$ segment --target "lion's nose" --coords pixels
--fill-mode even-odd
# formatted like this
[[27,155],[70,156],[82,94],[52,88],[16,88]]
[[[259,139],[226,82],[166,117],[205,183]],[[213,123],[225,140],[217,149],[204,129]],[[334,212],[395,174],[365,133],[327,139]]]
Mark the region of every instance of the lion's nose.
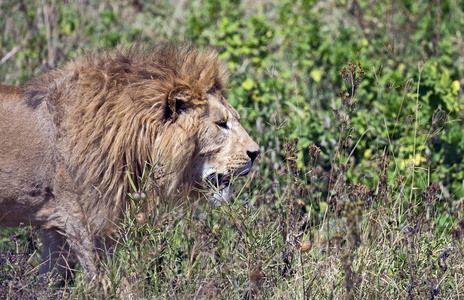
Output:
[[251,160],[252,164],[253,163],[255,159],[256,159],[260,152],[259,149],[256,151],[247,151],[247,154]]

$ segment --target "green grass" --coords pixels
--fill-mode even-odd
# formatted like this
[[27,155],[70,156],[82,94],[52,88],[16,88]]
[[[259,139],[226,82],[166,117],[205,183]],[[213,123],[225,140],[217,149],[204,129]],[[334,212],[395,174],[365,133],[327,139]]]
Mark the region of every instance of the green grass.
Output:
[[[18,85],[54,66],[59,66],[84,49],[112,47],[116,44],[162,40],[193,40],[196,44],[216,47],[231,71],[228,99],[240,112],[244,126],[261,146],[261,153],[249,177],[236,179],[235,195],[228,204],[213,207],[205,200],[173,207],[160,202],[156,212],[143,216],[130,209],[119,225],[120,237],[111,258],[102,257],[103,274],[97,282],[88,282],[78,268],[75,279],[62,288],[54,288],[54,279],[37,289],[40,241],[38,228],[0,229],[0,298],[77,298],[156,299],[160,298],[277,299],[428,299],[464,299],[464,167],[462,67],[464,56],[462,49],[463,7],[457,1],[427,1],[423,6],[411,1],[390,2],[300,1],[261,2],[214,0],[199,0],[180,6],[163,0],[151,5],[138,1],[90,2],[84,6],[72,1],[66,5],[59,2],[29,0],[0,4],[0,82]],[[45,8],[53,6],[49,26],[43,20]]]

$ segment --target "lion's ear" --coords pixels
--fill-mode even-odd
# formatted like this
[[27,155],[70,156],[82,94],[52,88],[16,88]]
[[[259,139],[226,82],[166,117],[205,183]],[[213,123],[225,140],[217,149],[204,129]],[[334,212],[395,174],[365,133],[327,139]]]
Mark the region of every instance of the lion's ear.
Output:
[[188,104],[191,99],[191,93],[190,89],[186,86],[179,86],[172,89],[169,93],[167,99],[167,118],[172,118],[172,122],[175,122],[177,120],[178,116],[182,110],[186,109]]

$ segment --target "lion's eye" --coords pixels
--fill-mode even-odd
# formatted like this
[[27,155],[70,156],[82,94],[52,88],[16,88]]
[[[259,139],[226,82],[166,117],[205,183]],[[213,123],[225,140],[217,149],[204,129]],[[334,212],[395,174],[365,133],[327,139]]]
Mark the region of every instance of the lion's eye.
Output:
[[224,129],[228,129],[229,128],[227,124],[227,122],[223,121],[225,122],[217,122],[216,124],[220,127]]

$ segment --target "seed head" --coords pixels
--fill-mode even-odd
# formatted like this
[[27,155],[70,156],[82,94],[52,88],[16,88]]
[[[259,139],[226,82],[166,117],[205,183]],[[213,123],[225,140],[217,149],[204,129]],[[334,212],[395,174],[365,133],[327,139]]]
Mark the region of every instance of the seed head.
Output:
[[311,250],[312,246],[312,245],[311,241],[307,240],[305,241],[303,241],[300,246],[300,249],[302,253],[305,253]]
[[143,212],[138,212],[140,213],[136,214],[135,218],[137,223],[141,225],[146,224],[147,222],[146,214]]
[[132,199],[136,201],[139,201],[141,199],[141,195],[140,192],[136,192],[132,193]]

